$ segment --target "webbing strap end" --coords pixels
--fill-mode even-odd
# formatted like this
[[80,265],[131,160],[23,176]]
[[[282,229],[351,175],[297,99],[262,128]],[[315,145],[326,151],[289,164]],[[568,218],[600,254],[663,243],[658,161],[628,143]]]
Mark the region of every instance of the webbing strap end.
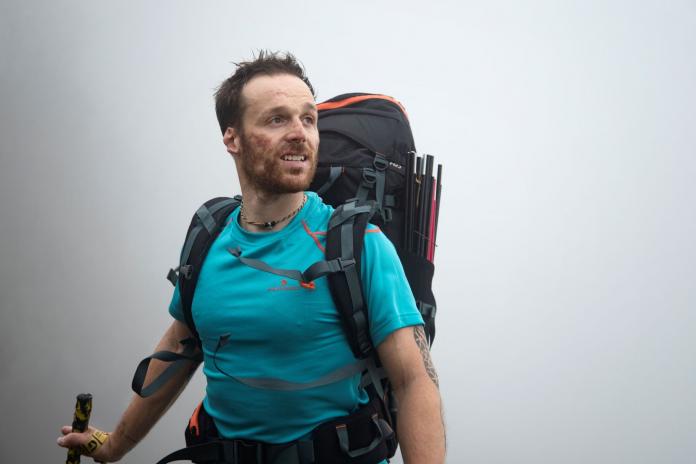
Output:
[[177,271],[179,270],[179,266],[175,269],[170,269],[166,277],[168,281],[170,281],[174,287],[175,286],[176,286],[178,279],[178,275]]

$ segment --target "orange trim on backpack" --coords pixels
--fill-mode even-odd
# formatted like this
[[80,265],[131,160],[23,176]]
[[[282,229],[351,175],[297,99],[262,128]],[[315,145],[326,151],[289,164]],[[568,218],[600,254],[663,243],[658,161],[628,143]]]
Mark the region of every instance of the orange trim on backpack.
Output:
[[319,103],[316,110],[320,111],[341,108],[363,101],[373,99],[380,99],[392,102],[399,107],[408,120],[408,114],[401,103],[392,97],[385,95],[371,94],[369,95],[362,95],[351,97],[337,101],[330,101]]
[[194,411],[192,415],[189,420],[189,429],[191,433],[195,436],[200,436],[199,417],[200,412],[202,405],[202,401]]

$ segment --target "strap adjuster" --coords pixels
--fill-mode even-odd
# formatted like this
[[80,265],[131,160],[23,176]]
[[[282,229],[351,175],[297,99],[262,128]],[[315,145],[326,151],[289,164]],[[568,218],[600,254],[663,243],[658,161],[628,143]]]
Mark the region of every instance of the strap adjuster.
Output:
[[364,168],[362,172],[363,183],[368,186],[371,186],[375,184],[377,180],[377,175],[373,169],[371,168]]
[[390,222],[393,220],[393,213],[391,208],[386,207],[382,207],[380,210],[380,215],[381,213],[382,218],[385,223]]
[[192,273],[193,269],[192,265],[184,265],[180,266],[179,271],[180,275],[183,275],[185,279],[189,280],[192,276]]
[[373,161],[373,164],[375,168],[379,171],[385,171],[388,166],[388,160],[382,155],[378,153],[375,157]]
[[341,258],[339,258],[335,261],[338,263],[338,267],[340,271],[344,271],[349,268],[355,266],[356,262],[357,261],[353,258],[347,259]]

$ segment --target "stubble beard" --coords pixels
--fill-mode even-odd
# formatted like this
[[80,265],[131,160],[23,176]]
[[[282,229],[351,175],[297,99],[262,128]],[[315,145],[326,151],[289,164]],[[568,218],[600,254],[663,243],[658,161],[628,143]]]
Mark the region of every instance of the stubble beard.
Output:
[[249,182],[260,192],[272,195],[277,195],[295,193],[307,190],[313,179],[317,165],[317,150],[302,142],[287,147],[304,154],[309,158],[309,169],[303,177],[301,174],[304,168],[283,168],[278,151],[270,146],[268,140],[260,136],[248,136],[242,133],[240,151],[242,163],[242,169]]

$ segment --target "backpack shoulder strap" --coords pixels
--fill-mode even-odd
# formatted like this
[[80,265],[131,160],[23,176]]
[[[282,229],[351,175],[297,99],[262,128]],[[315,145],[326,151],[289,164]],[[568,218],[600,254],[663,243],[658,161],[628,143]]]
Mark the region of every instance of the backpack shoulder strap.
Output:
[[327,276],[331,292],[343,323],[352,352],[359,359],[365,358],[371,355],[374,348],[372,344],[369,332],[369,321],[361,281],[361,260],[365,231],[368,223],[376,210],[375,202],[356,199],[351,199],[336,209],[329,220],[326,242],[326,260],[340,259],[346,262],[355,261],[352,265],[345,266],[341,272],[334,273]]
[[241,204],[241,196],[235,196],[234,198],[218,197],[205,202],[194,214],[187,232],[180,259],[178,270],[170,270],[168,278],[174,283],[178,282],[183,313],[186,323],[197,342],[200,342],[191,311],[192,302],[198,278],[204,261],[211,246],[225,225],[225,219]]
[[[202,355],[196,349],[201,343],[191,314],[191,305],[197,281],[202,265],[211,245],[224,227],[226,218],[238,207],[242,198],[238,196],[233,198],[215,198],[205,203],[195,213],[188,229],[180,260],[180,265],[175,269],[170,269],[167,279],[175,285],[178,281],[183,313],[185,321],[193,336],[180,342],[185,347],[182,353],[163,351],[156,352],[142,360],[138,366],[132,380],[132,388],[140,397],[149,397],[155,393],[175,375],[178,371],[189,367],[192,363],[196,366],[202,359]],[[148,369],[152,359],[172,363],[146,387],[145,384]]]

